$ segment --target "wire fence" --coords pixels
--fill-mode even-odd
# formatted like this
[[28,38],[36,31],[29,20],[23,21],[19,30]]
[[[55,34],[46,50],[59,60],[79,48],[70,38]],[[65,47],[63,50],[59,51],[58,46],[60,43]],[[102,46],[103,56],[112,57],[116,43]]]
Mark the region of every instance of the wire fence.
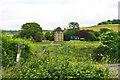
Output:
[[58,57],[56,56],[60,54],[68,56],[68,46],[66,45],[60,45],[56,44],[58,45],[52,45],[46,46],[42,46],[41,51],[42,55],[45,54],[51,55],[55,54],[56,57]]

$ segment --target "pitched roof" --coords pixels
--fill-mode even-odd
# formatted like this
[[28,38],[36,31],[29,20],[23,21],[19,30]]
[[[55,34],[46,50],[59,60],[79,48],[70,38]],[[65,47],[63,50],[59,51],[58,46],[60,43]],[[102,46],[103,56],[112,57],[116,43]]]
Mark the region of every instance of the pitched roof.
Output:
[[54,31],[64,31],[59,27],[56,27],[58,28]]

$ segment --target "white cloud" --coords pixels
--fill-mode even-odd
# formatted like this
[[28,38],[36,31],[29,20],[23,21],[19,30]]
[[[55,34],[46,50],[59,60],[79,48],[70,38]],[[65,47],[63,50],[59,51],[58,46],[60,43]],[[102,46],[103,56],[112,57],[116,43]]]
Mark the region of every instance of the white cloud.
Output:
[[104,21],[110,19],[117,19],[118,17],[118,1],[120,0],[1,0],[0,7],[0,20],[1,24],[0,29],[13,29],[11,30],[17,29],[21,29],[21,27],[24,23],[31,22],[36,22],[40,24],[43,29],[48,29],[52,30],[57,27],[60,26],[63,28],[63,27],[67,27],[69,22],[74,21],[79,23],[80,25],[80,27],[86,26],[90,26],[95,25],[99,22]]

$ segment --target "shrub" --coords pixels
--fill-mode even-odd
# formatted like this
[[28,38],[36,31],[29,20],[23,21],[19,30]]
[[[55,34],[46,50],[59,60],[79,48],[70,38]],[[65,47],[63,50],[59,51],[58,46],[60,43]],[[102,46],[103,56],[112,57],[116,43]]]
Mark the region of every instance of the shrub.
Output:
[[80,38],[80,41],[85,41],[85,38]]
[[100,31],[101,35],[102,33],[106,33],[107,31],[111,31],[111,29],[105,28],[101,28]]
[[96,41],[97,39],[94,33],[93,32],[89,32],[89,37],[85,38],[86,41]]
[[[63,78],[61,79],[66,78],[77,78],[81,79],[90,78],[105,78],[107,74],[108,76],[109,74],[105,72],[104,73],[104,69],[100,67],[93,66],[91,62],[80,62],[77,64],[72,63],[69,59],[69,57],[67,57],[60,59],[53,57],[47,57],[47,55],[43,55],[37,58],[33,58],[31,59],[20,67],[17,73],[16,70],[12,69],[11,70],[9,74],[11,75],[5,74],[4,73],[3,78],[17,78],[15,77],[22,78]],[[17,76],[18,75],[20,76]]]
[[100,33],[99,31],[89,30],[85,30],[87,31],[89,32],[87,33],[92,32],[94,33],[96,37],[99,37]]
[[112,61],[114,59],[119,60],[120,59],[119,54],[120,56],[119,48],[120,50],[119,44],[120,46],[120,38],[117,33],[118,32],[111,31],[107,31],[109,32],[103,33],[100,37],[101,45],[99,47],[94,50],[94,52],[93,56],[97,61],[101,60],[102,57],[105,56],[103,57],[109,56]]
[[2,63],[3,67],[6,67],[7,65],[11,66],[15,64],[16,58],[18,51],[18,49],[15,45],[19,43],[19,42],[23,42],[21,43],[25,44],[25,48],[22,48],[21,57],[25,60],[31,55],[30,50],[30,48],[29,43],[24,41],[25,40],[19,39],[14,39],[9,37],[5,35],[3,35],[2,38]]
[[84,30],[80,30],[79,32],[78,30],[78,36],[81,38],[85,38],[89,37],[89,33],[88,32]]

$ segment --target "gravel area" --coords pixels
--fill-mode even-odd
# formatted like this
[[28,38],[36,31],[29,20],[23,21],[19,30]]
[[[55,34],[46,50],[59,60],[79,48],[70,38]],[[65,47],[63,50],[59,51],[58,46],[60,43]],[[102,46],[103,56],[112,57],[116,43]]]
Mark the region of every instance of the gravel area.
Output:
[[120,64],[110,64],[109,66],[109,70],[114,73],[117,74],[118,74],[117,78],[118,76],[120,80]]

